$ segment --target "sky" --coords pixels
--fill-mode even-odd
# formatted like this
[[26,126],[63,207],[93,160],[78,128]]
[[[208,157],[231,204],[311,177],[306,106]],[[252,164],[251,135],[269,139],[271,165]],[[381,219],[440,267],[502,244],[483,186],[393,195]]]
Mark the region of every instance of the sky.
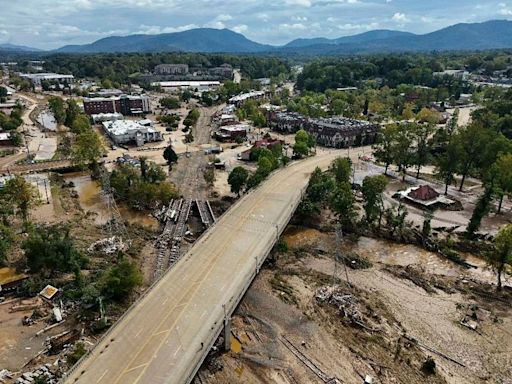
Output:
[[0,0],[0,43],[20,44],[43,49],[53,49],[69,44],[84,44],[112,35],[126,35],[138,33],[152,34],[181,31],[198,27],[226,28],[236,31],[257,42],[276,45],[284,44],[298,37],[322,37],[335,38],[376,29],[392,29],[420,33],[427,33],[460,22],[479,22],[494,19],[512,19],[512,0],[283,0],[55,0]]

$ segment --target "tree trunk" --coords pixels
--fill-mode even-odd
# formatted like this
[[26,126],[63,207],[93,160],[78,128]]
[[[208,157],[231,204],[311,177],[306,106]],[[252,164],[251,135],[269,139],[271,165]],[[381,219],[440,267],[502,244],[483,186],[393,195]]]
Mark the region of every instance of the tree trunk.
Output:
[[467,172],[464,172],[462,176],[461,185],[460,183],[459,191],[462,191],[463,190],[463,186],[467,175]]
[[403,170],[403,174],[402,179],[404,182],[407,175],[407,168],[404,167]]
[[502,205],[504,197],[504,195],[503,193],[500,197],[497,213],[497,214],[501,213]]
[[383,174],[387,175],[387,173],[389,165],[387,162],[385,168],[385,173]]
[[417,170],[416,178],[418,181],[420,174],[421,165],[418,165]]
[[505,265],[501,264],[500,265],[497,270],[497,276],[498,280],[497,289],[498,292],[501,292],[502,288],[502,282],[501,277],[504,266]]
[[444,195],[446,196],[448,193],[449,182],[447,179],[445,185],[445,190]]

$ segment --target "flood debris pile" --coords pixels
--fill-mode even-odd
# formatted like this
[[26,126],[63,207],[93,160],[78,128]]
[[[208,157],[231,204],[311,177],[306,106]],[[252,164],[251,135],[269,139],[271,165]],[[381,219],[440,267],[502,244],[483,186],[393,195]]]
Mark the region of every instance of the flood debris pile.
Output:
[[352,269],[367,269],[372,267],[373,266],[372,262],[367,259],[367,258],[356,253],[351,252],[345,255],[344,255],[340,258],[343,263],[347,266]]
[[91,244],[87,251],[90,253],[102,253],[107,255],[111,255],[120,252],[124,251],[128,248],[128,244],[122,240],[122,238],[117,236],[113,236],[113,237],[101,239]]
[[[34,382],[51,384],[55,384],[59,381],[56,375],[56,367],[53,365],[48,363],[41,366],[34,370],[25,372],[13,382],[19,384],[33,384]],[[15,375],[5,370],[0,372],[0,383],[4,383],[8,379],[13,379],[14,376]],[[1,373],[5,371],[4,375]]]
[[373,320],[364,314],[367,310],[366,306],[354,295],[349,293],[338,287],[334,287],[323,287],[318,290],[315,296],[316,302],[321,305],[326,304],[335,308],[336,308],[343,320],[349,324],[357,326],[371,332],[376,332],[380,331],[379,327],[375,320],[379,320],[379,316],[375,313],[373,315]]

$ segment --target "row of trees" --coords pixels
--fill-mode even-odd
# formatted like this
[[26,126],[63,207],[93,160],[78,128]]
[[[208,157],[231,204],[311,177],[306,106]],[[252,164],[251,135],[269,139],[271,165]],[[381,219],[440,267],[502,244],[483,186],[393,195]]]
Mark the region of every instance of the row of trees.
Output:
[[[343,229],[357,232],[363,226],[379,228],[384,222],[393,235],[407,229],[406,218],[408,214],[407,209],[401,204],[390,207],[385,206],[383,196],[387,183],[387,179],[384,175],[368,176],[363,181],[361,192],[363,199],[362,207],[365,214],[360,215],[354,192],[350,180],[352,172],[350,158],[338,158],[331,165],[328,171],[323,172],[318,168],[312,173],[305,195],[298,208],[297,213],[302,220],[309,220],[312,215],[319,214],[322,208],[330,208],[337,216],[339,222]],[[507,265],[512,265],[512,225],[507,225],[499,231],[490,250],[485,253],[486,258],[497,274],[497,289],[501,291],[502,283],[502,275],[506,269]],[[424,224],[423,236],[430,237],[430,219],[427,214]]]
[[[359,221],[359,214],[355,196],[350,179],[352,175],[352,161],[348,158],[337,158],[331,165],[328,171],[323,172],[318,168],[313,172],[306,190],[306,194],[299,206],[298,215],[304,219],[319,213],[322,208],[329,208],[335,212],[342,227],[348,230],[354,230]],[[387,178],[382,175],[366,177],[363,181],[362,190],[364,215],[360,224],[372,226],[376,224],[380,225],[384,216],[389,222],[396,219],[392,209],[385,210],[383,199],[383,193],[387,184]]]
[[137,82],[137,78],[140,74],[152,72],[156,65],[169,63],[178,63],[187,64],[191,67],[200,67],[204,68],[217,67],[225,63],[241,69],[242,73],[250,78],[275,77],[281,74],[289,74],[290,68],[285,60],[273,57],[261,57],[234,55],[187,53],[170,52],[168,53],[125,53],[78,55],[48,55],[44,57],[45,63],[45,69],[51,72],[71,74],[78,78],[93,78],[110,81],[113,86],[120,84],[128,84],[132,82]]
[[347,86],[361,86],[366,80],[378,79],[383,85],[387,85],[393,88],[401,84],[408,84],[426,86],[434,88],[442,87],[447,89],[450,94],[463,93],[466,86],[459,80],[449,77],[441,77],[433,76],[433,72],[439,72],[445,69],[454,69],[467,68],[472,71],[482,70],[489,74],[495,70],[506,69],[510,62],[511,57],[509,52],[481,52],[472,54],[448,52],[431,54],[423,53],[396,54],[326,58],[312,61],[306,65],[297,79],[297,86],[302,90],[322,92],[328,89],[334,89]]
[[97,169],[98,165],[98,160],[105,152],[105,146],[102,137],[92,128],[89,117],[83,114],[77,103],[73,98],[66,101],[59,97],[51,97],[49,100],[49,107],[55,118],[58,123],[69,127],[74,136],[73,143],[69,154],[76,165],[82,168],[89,166],[92,169]]

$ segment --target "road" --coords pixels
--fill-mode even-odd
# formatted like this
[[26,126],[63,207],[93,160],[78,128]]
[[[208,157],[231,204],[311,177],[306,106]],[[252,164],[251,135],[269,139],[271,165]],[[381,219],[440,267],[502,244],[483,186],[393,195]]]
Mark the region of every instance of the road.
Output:
[[196,242],[192,249],[149,290],[146,295],[131,308],[105,336],[87,357],[64,379],[63,383],[104,384],[164,384],[190,383],[206,355],[223,328],[223,318],[231,315],[278,237],[287,224],[297,205],[311,173],[316,167],[327,168],[336,156],[347,155],[345,150],[319,152],[315,157],[294,163],[275,173],[257,189],[245,196],[232,206],[208,232]]
[[200,146],[211,143],[211,121],[214,114],[225,105],[207,108],[203,107],[199,108],[201,114],[196,125],[193,129],[194,142],[190,146],[198,147],[199,150],[189,152],[187,156],[182,156],[171,172],[171,181],[178,186],[182,196],[188,199],[194,199],[206,200],[208,197],[208,189],[203,174],[209,162],[209,158],[204,153]]

